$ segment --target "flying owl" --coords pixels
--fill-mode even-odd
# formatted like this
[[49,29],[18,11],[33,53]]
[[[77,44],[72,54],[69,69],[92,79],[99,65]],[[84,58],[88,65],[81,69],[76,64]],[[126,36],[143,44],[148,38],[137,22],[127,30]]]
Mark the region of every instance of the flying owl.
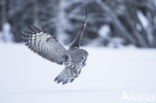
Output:
[[45,30],[41,30],[34,26],[31,26],[27,32],[26,30],[23,34],[23,36],[26,42],[26,46],[34,52],[46,59],[52,62],[56,63],[60,65],[65,65],[65,69],[53,80],[59,83],[65,84],[69,82],[70,84],[76,78],[78,77],[80,73],[82,68],[86,65],[86,61],[88,56],[88,52],[86,50],[82,49],[80,49],[80,45],[81,39],[83,35],[87,22],[87,10],[86,12],[86,17],[81,31],[79,31],[69,47],[69,49],[68,50],[63,47],[58,41],[55,37],[54,35],[50,35],[49,33],[45,32]]

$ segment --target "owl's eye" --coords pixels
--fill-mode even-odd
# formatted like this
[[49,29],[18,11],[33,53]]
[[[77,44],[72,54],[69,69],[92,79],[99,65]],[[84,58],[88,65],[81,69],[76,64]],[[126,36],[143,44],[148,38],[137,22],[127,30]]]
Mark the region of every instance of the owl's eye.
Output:
[[82,56],[82,60],[85,60],[85,56]]

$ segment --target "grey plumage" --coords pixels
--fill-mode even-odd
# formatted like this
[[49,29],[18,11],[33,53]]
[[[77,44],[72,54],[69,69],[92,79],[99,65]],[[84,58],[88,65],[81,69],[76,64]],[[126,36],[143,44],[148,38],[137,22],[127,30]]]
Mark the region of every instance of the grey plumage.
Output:
[[58,42],[57,41],[54,37],[47,33],[45,33],[33,26],[32,26],[30,30],[26,32],[24,32],[24,36],[25,35],[27,36],[26,40],[27,38],[26,44],[31,50],[45,58],[51,61],[59,64],[63,64],[65,61],[65,57],[68,53],[68,51]]
[[82,49],[79,48],[81,39],[85,29],[87,20],[87,11],[86,13],[86,18],[84,22],[84,24],[82,28],[82,31],[78,33],[73,41],[70,46],[68,50],[67,50],[56,40],[55,36],[45,32],[33,26],[30,27],[28,31],[24,32],[22,37],[25,39],[26,43],[27,46],[33,51],[44,58],[58,64],[63,65],[61,64],[65,65],[65,69],[53,80],[56,81],[58,83],[67,84],[65,83],[71,82],[77,77],[78,77],[80,73],[82,68],[86,65],[86,61],[88,56],[88,52],[86,50]]
[[70,55],[66,62],[68,64],[65,64],[66,66],[64,70],[56,77],[54,81],[57,81],[57,83],[63,82],[61,83],[65,84],[67,82],[71,82],[76,78],[78,77],[81,71],[81,67],[82,69],[86,64],[86,60],[88,56],[88,52],[82,49],[76,48],[72,49],[74,50],[69,50],[69,53]]

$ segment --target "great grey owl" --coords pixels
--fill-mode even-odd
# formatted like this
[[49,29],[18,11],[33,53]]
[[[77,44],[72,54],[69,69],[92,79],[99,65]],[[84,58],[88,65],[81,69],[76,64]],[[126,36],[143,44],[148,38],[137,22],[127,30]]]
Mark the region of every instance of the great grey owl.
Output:
[[44,58],[45,58],[53,62],[61,65],[65,65],[65,69],[53,80],[59,83],[65,84],[69,82],[71,83],[80,73],[83,66],[84,67],[86,65],[86,61],[88,56],[88,52],[86,50],[82,49],[80,49],[80,42],[84,32],[86,26],[87,20],[87,11],[86,13],[86,17],[81,31],[79,31],[67,51],[58,41],[55,37],[54,35],[50,35],[49,33],[45,32],[45,30],[41,30],[34,26],[31,26],[28,30],[23,33],[23,36],[26,42],[26,45],[33,51]]

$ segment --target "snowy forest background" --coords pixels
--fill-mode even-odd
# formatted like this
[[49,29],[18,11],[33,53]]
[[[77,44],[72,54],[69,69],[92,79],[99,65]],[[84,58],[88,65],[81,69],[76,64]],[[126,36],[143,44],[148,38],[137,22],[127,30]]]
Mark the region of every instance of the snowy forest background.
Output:
[[[156,24],[156,0],[0,0],[0,103],[156,103]],[[64,68],[64,66],[53,63],[41,57],[30,50],[25,46],[21,37],[22,32],[32,25],[39,27],[44,27],[46,31],[51,34],[55,34],[58,40],[63,44],[68,45],[73,39],[82,26],[86,15],[85,14],[86,6],[88,9],[88,23],[82,39],[82,48],[88,51],[89,55],[86,64],[78,78],[77,78],[71,83],[65,85],[54,83],[54,79]],[[124,98],[126,93],[129,98]]]
[[43,27],[52,34],[56,34],[58,40],[64,44],[69,44],[73,38],[80,29],[82,24],[85,17],[85,8],[88,7],[88,23],[85,31],[85,35],[83,37],[82,45],[102,46],[113,47],[117,48],[124,46],[130,46],[132,45],[137,47],[146,48],[156,48],[156,1],[154,0],[0,0],[0,42],[15,42],[19,43],[23,41],[20,37],[21,33],[28,27],[30,27],[30,25],[34,25],[38,27]]

